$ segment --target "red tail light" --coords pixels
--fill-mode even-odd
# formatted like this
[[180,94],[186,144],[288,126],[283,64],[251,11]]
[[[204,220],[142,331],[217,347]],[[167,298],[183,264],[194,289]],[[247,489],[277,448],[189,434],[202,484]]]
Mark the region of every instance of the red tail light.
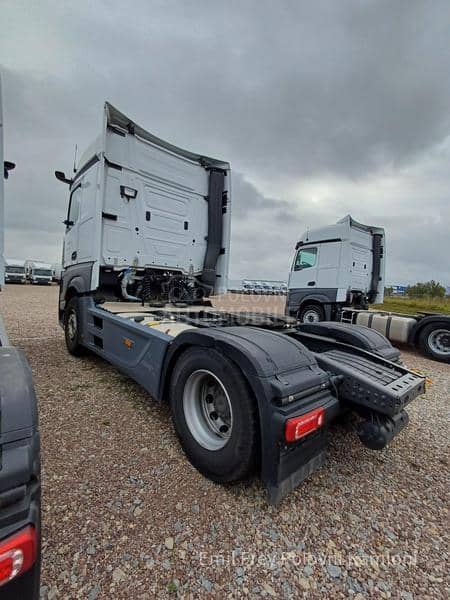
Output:
[[298,417],[291,418],[286,422],[285,431],[285,438],[287,442],[294,442],[309,434],[323,426],[325,418],[325,411],[322,407],[312,411]]
[[10,581],[28,570],[34,563],[36,559],[37,549],[37,539],[35,527],[29,526],[7,539],[0,541],[0,586]]

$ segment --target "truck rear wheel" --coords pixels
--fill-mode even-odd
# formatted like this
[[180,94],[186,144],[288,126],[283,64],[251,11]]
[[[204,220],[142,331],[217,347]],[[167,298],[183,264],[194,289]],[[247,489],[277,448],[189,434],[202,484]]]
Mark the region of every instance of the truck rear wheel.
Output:
[[248,478],[255,468],[258,451],[258,430],[256,405],[241,371],[229,360],[214,350],[199,348],[191,348],[183,353],[176,363],[170,386],[170,401],[173,423],[183,449],[191,463],[203,474],[214,481],[222,483],[239,481]]
[[320,322],[325,320],[325,314],[324,310],[320,305],[312,304],[307,304],[300,309],[298,315],[298,320],[302,323],[311,323]]
[[443,362],[450,363],[450,329],[448,324],[444,322],[436,322],[423,327],[419,334],[419,347],[425,354],[436,360]]
[[83,346],[80,343],[80,316],[79,301],[77,297],[73,297],[69,301],[66,306],[64,313],[64,329],[66,346],[69,353],[76,357],[83,355],[85,351]]

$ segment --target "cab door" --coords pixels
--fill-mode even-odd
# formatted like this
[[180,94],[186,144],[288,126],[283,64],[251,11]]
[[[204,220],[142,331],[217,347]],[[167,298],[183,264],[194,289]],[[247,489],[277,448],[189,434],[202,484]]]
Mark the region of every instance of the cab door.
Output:
[[318,272],[319,246],[312,246],[310,247],[302,247],[297,250],[290,275],[289,280],[289,289],[295,289],[314,290],[317,286]]
[[67,218],[64,222],[66,229],[64,240],[64,247],[63,264],[64,268],[73,264],[77,263],[78,257],[78,235],[80,210],[82,195],[82,187],[80,181],[71,192],[70,197]]

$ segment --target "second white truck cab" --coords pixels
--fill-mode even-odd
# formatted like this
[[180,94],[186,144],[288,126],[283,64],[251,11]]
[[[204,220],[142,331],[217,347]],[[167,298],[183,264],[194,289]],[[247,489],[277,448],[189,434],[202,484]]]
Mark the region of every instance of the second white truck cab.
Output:
[[53,276],[53,272],[52,265],[48,263],[34,261],[28,260],[30,261],[26,261],[26,275],[28,280],[33,284],[47,285],[51,284]]
[[5,258],[5,283],[19,283],[26,284],[25,260],[13,259]]
[[344,305],[359,308],[367,308],[369,303],[382,303],[384,295],[385,249],[385,236],[383,228],[359,224],[349,215],[333,225],[305,232],[301,237],[297,244],[288,284],[287,314],[298,317],[300,321],[314,322],[334,318],[337,310]]

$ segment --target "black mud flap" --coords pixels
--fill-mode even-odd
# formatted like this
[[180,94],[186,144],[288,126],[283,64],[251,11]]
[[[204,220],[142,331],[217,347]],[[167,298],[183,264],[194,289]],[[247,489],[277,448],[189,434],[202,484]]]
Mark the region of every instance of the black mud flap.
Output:
[[[262,481],[267,491],[268,503],[276,505],[308,477],[316,471],[325,463],[329,423],[339,414],[339,402],[328,389],[321,392],[304,397],[295,402],[291,406],[275,409],[270,423],[263,434],[264,443],[269,453],[266,453],[265,468],[261,475]],[[289,419],[306,414],[319,408],[323,408],[325,412],[324,425],[315,431],[293,443],[286,443],[285,438],[285,431],[286,423]]]
[[308,477],[320,468],[326,462],[326,442],[323,435],[313,436],[315,439],[306,440],[295,449],[286,450],[280,454],[279,461],[276,470],[276,480],[273,482],[268,482],[266,486],[268,502],[273,505],[279,504],[285,497]]

